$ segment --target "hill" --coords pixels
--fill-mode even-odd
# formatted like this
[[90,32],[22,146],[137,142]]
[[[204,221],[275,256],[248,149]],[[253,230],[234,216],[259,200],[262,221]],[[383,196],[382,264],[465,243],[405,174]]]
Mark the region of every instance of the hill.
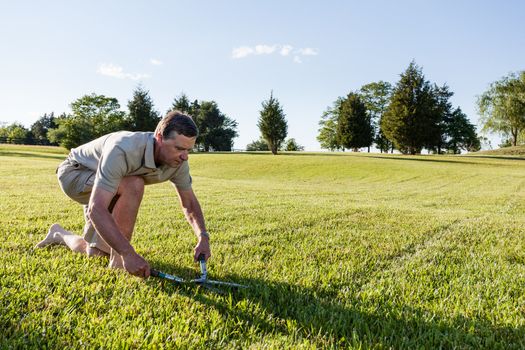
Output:
[[488,150],[472,153],[474,155],[483,155],[504,156],[516,156],[521,157],[525,159],[525,145],[520,146],[506,147],[502,148],[493,150]]
[[[106,259],[89,259],[60,247],[32,250],[53,222],[60,222],[68,229],[80,234],[83,226],[82,207],[67,199],[58,186],[54,170],[63,155],[17,147],[0,149],[0,267],[0,348],[324,348],[488,348],[519,349],[525,347],[524,307],[525,303],[525,168],[521,159],[486,156],[473,157],[424,155],[418,156],[336,153],[287,153],[277,156],[265,153],[190,154],[193,187],[203,207],[211,236],[212,254],[207,270],[212,278],[249,285],[249,289],[217,294],[189,286],[178,286],[156,279],[140,280],[120,271],[108,270]],[[196,238],[182,215],[174,188],[167,183],[146,188],[133,239],[134,247],[154,268],[189,279],[197,277],[198,268],[191,257]]]

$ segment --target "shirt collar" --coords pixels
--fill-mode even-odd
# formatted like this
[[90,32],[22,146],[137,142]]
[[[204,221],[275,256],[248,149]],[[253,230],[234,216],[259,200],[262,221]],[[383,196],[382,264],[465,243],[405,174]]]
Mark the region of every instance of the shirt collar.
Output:
[[148,168],[156,169],[157,168],[155,163],[154,156],[154,144],[155,140],[154,137],[154,133],[149,133],[146,145],[144,157],[144,166]]

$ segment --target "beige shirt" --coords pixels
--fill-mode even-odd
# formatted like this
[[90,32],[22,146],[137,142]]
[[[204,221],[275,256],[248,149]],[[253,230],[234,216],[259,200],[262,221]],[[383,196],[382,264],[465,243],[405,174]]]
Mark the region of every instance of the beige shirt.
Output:
[[189,173],[189,166],[187,161],[182,162],[178,168],[172,168],[166,165],[156,166],[154,159],[154,132],[135,132],[121,131],[106,135],[71,150],[69,157],[84,166],[97,173],[93,187],[99,187],[116,194],[121,179],[126,176],[141,176],[144,180],[146,185],[158,183],[170,180],[179,190],[186,190],[191,188],[191,177]]

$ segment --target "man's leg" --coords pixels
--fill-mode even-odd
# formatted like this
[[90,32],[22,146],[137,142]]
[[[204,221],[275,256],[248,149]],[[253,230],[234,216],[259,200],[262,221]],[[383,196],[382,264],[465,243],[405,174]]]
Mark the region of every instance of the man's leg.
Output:
[[83,238],[73,233],[66,230],[57,223],[55,223],[50,227],[46,236],[43,240],[36,244],[35,248],[41,248],[50,245],[65,245],[69,247],[72,251],[83,253],[85,252],[86,243]]
[[[85,222],[83,233],[83,238],[86,242],[86,254],[91,257],[92,256],[109,256],[110,248],[100,237],[97,233],[88,215],[88,205],[83,205],[84,216]],[[96,242],[94,244],[89,242]],[[110,211],[112,209],[110,206]]]
[[[112,215],[120,231],[128,241],[131,241],[133,231],[137,216],[144,192],[144,181],[142,177],[134,176],[130,176],[122,179],[119,185],[117,193],[118,198],[113,208]],[[111,251],[109,267],[116,268],[123,268],[122,258],[115,250],[111,249]]]
[[65,245],[74,252],[86,254],[89,256],[106,256],[109,255],[95,248],[90,248],[84,238],[71,232],[66,230],[57,223],[51,225],[45,238],[34,247],[41,248],[50,245],[58,244],[59,245]]
[[[144,191],[144,181],[141,177],[135,176],[130,176],[123,179],[120,183],[116,197],[118,198],[112,209],[112,214],[115,221],[120,230],[128,241],[131,239],[136,219]],[[34,247],[41,248],[50,245],[57,244],[66,246],[75,252],[83,253],[89,256],[108,256],[109,254],[95,247],[91,247],[89,243],[82,237],[66,230],[55,222],[50,228],[45,238]],[[122,268],[123,266],[121,257],[111,248],[110,262],[109,267]],[[88,217],[85,216],[86,222],[84,229],[85,236],[95,234],[93,226]]]
[[[87,203],[89,199],[90,193],[94,182],[95,174],[94,172],[82,166],[78,162],[68,159],[60,164],[57,170],[57,175],[60,187],[67,196],[80,203]],[[49,229],[45,238],[34,247],[41,248],[50,245],[57,244],[66,246],[75,252],[87,254],[89,256],[108,256],[109,254],[94,247],[90,247],[88,242],[84,238],[66,230],[55,222]],[[91,230],[94,230],[90,221],[86,214],[86,205],[84,205],[84,215],[86,223],[84,229],[84,235]]]

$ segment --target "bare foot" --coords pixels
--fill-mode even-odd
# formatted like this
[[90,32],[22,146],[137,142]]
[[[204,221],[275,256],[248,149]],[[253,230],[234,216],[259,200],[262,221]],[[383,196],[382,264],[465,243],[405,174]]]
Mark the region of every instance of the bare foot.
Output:
[[64,245],[65,243],[62,237],[63,235],[70,234],[70,233],[60,226],[60,225],[56,223],[52,225],[51,225],[46,236],[43,240],[36,244],[35,248],[41,248],[49,245],[56,244],[60,244]]

